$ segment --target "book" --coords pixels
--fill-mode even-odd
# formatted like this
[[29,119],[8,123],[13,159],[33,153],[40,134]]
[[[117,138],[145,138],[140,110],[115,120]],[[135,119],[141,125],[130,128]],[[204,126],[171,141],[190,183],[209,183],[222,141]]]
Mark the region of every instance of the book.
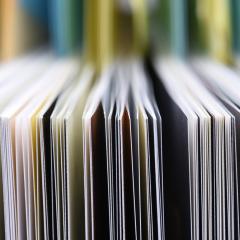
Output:
[[44,42],[46,38],[46,32],[44,27],[21,6],[18,0],[12,0],[8,1],[6,0],[2,0],[1,15],[1,36],[0,34],[1,42],[1,58],[5,60],[9,60],[16,56],[18,56],[27,51],[32,49],[38,46]]

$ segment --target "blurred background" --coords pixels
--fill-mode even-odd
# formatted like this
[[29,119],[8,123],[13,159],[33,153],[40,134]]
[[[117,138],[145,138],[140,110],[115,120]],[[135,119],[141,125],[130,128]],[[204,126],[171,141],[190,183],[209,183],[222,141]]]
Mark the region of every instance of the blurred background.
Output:
[[115,58],[122,57],[128,57],[132,55],[147,55],[172,54],[182,58],[198,54],[206,54],[231,65],[235,62],[240,49],[240,0],[234,0],[0,0],[0,54],[2,62],[10,60],[31,50],[43,47],[52,49],[56,55],[63,56],[78,54],[87,61],[93,62],[100,70]]

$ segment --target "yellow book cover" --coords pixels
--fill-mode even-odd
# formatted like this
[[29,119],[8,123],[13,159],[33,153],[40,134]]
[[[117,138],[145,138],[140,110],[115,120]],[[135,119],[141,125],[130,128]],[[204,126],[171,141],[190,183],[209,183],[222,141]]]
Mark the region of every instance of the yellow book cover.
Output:
[[[2,30],[2,0],[0,0],[0,45],[1,47],[1,42]],[[0,57],[1,55],[1,48],[0,49]]]
[[204,40],[209,51],[212,56],[217,59],[223,62],[230,63],[232,62],[232,51],[231,47],[232,35],[231,29],[230,8],[230,0],[197,0],[197,9],[198,17],[203,35],[205,39]]
[[114,53],[114,41],[115,11],[115,6],[114,1],[110,0],[100,1],[88,0],[85,9],[86,13],[85,24],[85,44],[86,54],[89,61],[94,63],[97,69],[101,70],[110,63],[113,57]]

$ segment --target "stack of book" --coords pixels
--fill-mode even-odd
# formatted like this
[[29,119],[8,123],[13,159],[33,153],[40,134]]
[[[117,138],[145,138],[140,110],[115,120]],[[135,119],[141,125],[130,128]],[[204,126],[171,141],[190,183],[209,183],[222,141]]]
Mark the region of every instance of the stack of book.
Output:
[[170,0],[121,0],[117,1],[111,0],[0,0],[0,218],[0,239],[15,240],[50,239],[102,239],[121,240],[125,239],[196,240],[206,239],[229,240],[240,239],[240,62],[238,57],[240,50],[240,0]]

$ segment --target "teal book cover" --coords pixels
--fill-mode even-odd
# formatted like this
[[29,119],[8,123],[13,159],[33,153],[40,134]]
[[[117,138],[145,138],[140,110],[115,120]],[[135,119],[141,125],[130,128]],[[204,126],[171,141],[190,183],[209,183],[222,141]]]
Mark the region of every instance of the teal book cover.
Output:
[[187,0],[170,0],[170,26],[171,46],[172,53],[178,56],[184,56],[187,54],[188,46],[188,29],[187,18],[188,20],[187,11]]
[[48,11],[48,0],[19,0],[22,7],[32,16],[37,19],[43,24],[48,25],[48,18],[49,20]]
[[174,55],[183,57],[187,54],[189,46],[188,31],[189,31],[188,20],[188,4],[187,0],[162,0],[157,2],[157,4],[150,14],[150,22],[151,38],[154,42],[154,47],[157,48],[160,53],[167,54],[170,52]]
[[233,39],[232,37],[233,43],[233,47],[235,51],[239,54],[240,52],[240,1],[238,0],[230,0],[231,2],[231,9],[232,23],[232,27]]
[[49,6],[50,12],[50,33],[51,39],[55,49],[58,54],[63,55],[70,54],[81,47],[83,31],[83,0],[52,0]]

